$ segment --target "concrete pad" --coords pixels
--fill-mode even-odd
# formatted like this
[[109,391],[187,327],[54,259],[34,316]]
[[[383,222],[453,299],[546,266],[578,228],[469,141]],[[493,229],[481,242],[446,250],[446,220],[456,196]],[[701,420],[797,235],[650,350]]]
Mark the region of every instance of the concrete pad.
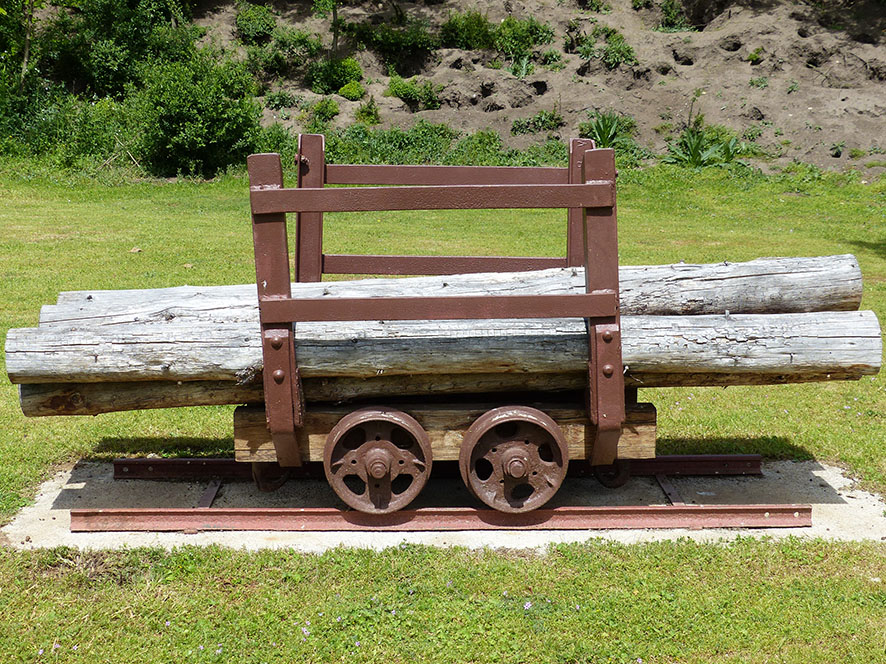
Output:
[[[493,547],[541,549],[552,543],[602,538],[628,543],[684,538],[708,542],[744,536],[781,538],[789,535],[840,540],[886,540],[886,504],[882,497],[856,489],[840,469],[815,462],[764,462],[763,477],[671,477],[687,504],[746,504],[807,503],[813,505],[813,527],[805,528],[684,530],[680,529],[554,531],[371,532],[268,532],[264,531],[181,533],[70,533],[70,509],[113,507],[194,507],[209,482],[166,482],[150,480],[114,480],[111,464],[84,462],[58,474],[42,486],[34,505],[24,509],[0,531],[8,544],[22,549],[64,545],[86,549],[110,549],[141,546],[219,545],[252,550],[267,548],[288,548],[305,552],[317,552],[338,546],[385,548],[405,541],[438,546]],[[324,480],[291,480],[275,493],[260,493],[251,482],[225,482],[215,500],[215,507],[337,507],[342,505]],[[619,489],[606,489],[590,478],[569,478],[549,505],[653,505],[667,502],[653,477],[636,477]],[[475,505],[459,479],[432,478],[412,507]]]

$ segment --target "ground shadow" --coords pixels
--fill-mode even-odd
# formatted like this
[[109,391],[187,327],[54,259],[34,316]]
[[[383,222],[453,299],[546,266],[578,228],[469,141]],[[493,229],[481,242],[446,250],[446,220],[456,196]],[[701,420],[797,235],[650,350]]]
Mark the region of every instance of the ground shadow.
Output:
[[[838,488],[826,482],[824,469],[807,450],[779,437],[756,438],[664,439],[660,441],[660,454],[694,453],[707,454],[762,454],[769,459],[797,460],[803,463],[767,463],[762,476],[674,477],[673,481],[685,502],[709,504],[844,503]],[[210,484],[210,479],[194,481],[114,480],[111,464],[81,461],[73,469],[70,480],[53,501],[54,509],[130,507],[195,507]],[[342,507],[342,503],[320,473],[316,477],[292,479],[275,492],[261,493],[251,481],[225,480],[214,503],[215,507]],[[604,488],[594,477],[569,476],[549,503],[549,507],[572,505],[598,506],[664,504],[666,500],[654,477],[633,477],[622,487],[615,489]],[[467,490],[451,462],[442,462],[410,508],[482,506]],[[99,451],[106,453],[130,454],[133,450],[162,452],[166,456],[192,456],[195,450],[207,450],[207,440],[187,438],[170,439],[150,438],[121,439],[110,438],[103,440]],[[208,447],[229,445],[229,439],[209,439]]]
[[853,246],[864,251],[872,253],[878,256],[878,257],[886,259],[886,236],[884,238],[878,241],[874,241],[848,240],[847,242]]

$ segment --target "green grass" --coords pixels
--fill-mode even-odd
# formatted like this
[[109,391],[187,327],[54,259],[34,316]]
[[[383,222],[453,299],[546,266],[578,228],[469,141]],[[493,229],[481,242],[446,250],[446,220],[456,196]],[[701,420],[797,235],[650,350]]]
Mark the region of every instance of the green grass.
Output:
[[[414,547],[377,553],[339,550],[317,557],[284,552],[244,553],[211,548],[90,554],[64,550],[24,553],[0,547],[0,621],[0,661],[408,661],[527,661],[706,662],[710,661],[873,662],[885,656],[886,585],[886,549],[883,545],[743,541],[717,547],[678,542],[633,547],[599,543],[560,547],[547,556],[446,551]],[[236,174],[209,181],[133,181],[108,175],[103,182],[10,161],[0,164],[0,280],[0,337],[11,327],[35,326],[40,305],[53,303],[61,290],[239,283],[254,280],[246,179]],[[736,261],[765,256],[857,254],[865,280],[863,305],[886,322],[886,179],[868,184],[799,167],[790,175],[765,178],[741,169],[688,170],[661,166],[644,171],[622,171],[619,183],[620,256],[623,264]],[[842,464],[868,488],[886,492],[886,379],[879,376],[855,382],[771,387],[641,390],[641,398],[659,406],[661,452],[760,452],[771,458],[813,459]],[[37,485],[62,463],[131,454],[218,455],[232,451],[230,407],[111,414],[92,418],[24,418],[4,371],[0,383],[0,523],[30,501]],[[431,212],[409,221],[405,213],[327,215],[326,251],[563,255],[565,214],[544,210],[530,212]]]
[[18,636],[0,645],[5,661],[174,662],[542,662],[851,662],[878,662],[884,653],[883,626],[886,619],[886,548],[872,544],[833,544],[792,540],[776,543],[744,539],[717,547],[682,541],[633,546],[599,542],[554,547],[545,558],[507,552],[448,550],[406,545],[381,552],[336,549],[319,556],[272,550],[255,554],[219,549],[139,550],[97,554],[63,549],[31,553],[0,552],[0,615]]

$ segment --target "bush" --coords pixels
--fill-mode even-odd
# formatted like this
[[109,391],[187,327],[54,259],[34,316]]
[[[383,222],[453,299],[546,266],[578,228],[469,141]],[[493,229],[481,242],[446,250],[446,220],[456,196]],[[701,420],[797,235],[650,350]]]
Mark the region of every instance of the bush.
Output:
[[398,97],[405,102],[411,111],[440,109],[441,103],[439,95],[440,88],[429,81],[421,81],[415,78],[406,80],[394,74],[391,78],[385,95]]
[[512,125],[511,134],[538,133],[544,131],[553,131],[565,124],[563,117],[556,111],[551,111],[543,110],[533,116],[515,120]]
[[263,43],[269,41],[276,26],[276,17],[268,7],[247,2],[238,4],[238,9],[235,19],[235,23],[239,37],[244,43],[252,45]]
[[444,124],[433,124],[419,120],[414,126],[408,129],[371,129],[364,125],[356,124],[327,134],[327,159],[328,163],[421,164],[442,163],[441,159],[450,151],[453,140],[458,136],[458,132]]
[[204,31],[187,23],[185,4],[179,0],[80,0],[74,13],[62,9],[46,19],[42,33],[32,44],[36,68],[52,81],[63,83],[70,92],[89,94],[122,96],[126,83],[141,80],[144,71],[158,62],[189,60],[195,52],[194,40]]
[[272,152],[280,154],[283,167],[294,167],[298,151],[298,138],[288,129],[277,122],[267,127],[262,129],[256,141],[255,152],[267,153]]
[[253,97],[256,91],[254,81],[242,64],[230,61],[219,61],[214,53],[204,50],[187,62],[162,64],[151,69],[146,76],[144,89],[133,96],[134,118],[143,131],[138,143],[143,166],[156,175],[169,176],[181,173],[208,177],[231,164],[240,163],[251,150],[259,132],[259,108]]
[[554,30],[550,25],[541,23],[533,17],[526,19],[518,19],[508,16],[501,23],[495,31],[495,48],[508,57],[512,59],[529,54],[533,47],[552,42],[554,35]]
[[340,110],[336,100],[329,98],[326,98],[319,100],[311,107],[310,112],[312,116],[321,122],[325,123],[330,121],[339,114]]
[[446,22],[441,26],[440,34],[441,42],[444,47],[472,50],[495,49],[495,39],[496,29],[486,16],[478,11],[468,11],[464,13],[454,13],[449,15]]
[[279,26],[273,30],[271,42],[258,46],[247,46],[247,68],[257,76],[276,77],[286,76],[318,54],[322,48],[319,38],[306,32],[286,26]]
[[310,65],[306,77],[306,83],[316,94],[333,94],[350,82],[362,80],[363,74],[362,69],[357,61],[350,58],[325,58]]
[[356,101],[362,98],[365,94],[365,88],[357,81],[351,81],[340,88],[338,94],[351,101]]
[[427,23],[411,20],[399,27],[387,23],[373,24],[369,23],[349,24],[346,29],[356,42],[377,54],[389,67],[393,67],[399,74],[407,73],[413,70],[440,46],[439,39],[428,30]]
[[379,108],[377,103],[374,99],[374,97],[370,97],[369,101],[361,104],[358,108],[355,114],[355,120],[369,126],[373,126],[381,123]]

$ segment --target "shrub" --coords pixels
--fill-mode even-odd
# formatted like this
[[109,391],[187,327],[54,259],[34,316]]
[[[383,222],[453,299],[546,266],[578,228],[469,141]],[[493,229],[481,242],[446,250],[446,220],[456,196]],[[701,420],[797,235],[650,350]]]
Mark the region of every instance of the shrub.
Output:
[[358,108],[355,114],[355,120],[369,126],[373,126],[381,123],[379,108],[377,103],[373,97],[370,97],[370,100],[361,104]]
[[439,47],[440,43],[437,37],[428,31],[427,24],[421,21],[410,20],[400,27],[385,23],[377,24],[365,23],[348,25],[347,30],[356,42],[377,54],[389,67],[393,67],[398,73],[405,73],[414,69],[416,64],[422,62]]
[[500,24],[496,30],[494,42],[495,48],[507,57],[514,59],[530,53],[533,47],[549,43],[554,39],[554,29],[546,23],[541,23],[533,17],[526,19],[518,19],[508,16]]
[[411,111],[422,110],[432,110],[440,108],[441,104],[439,92],[442,88],[428,81],[421,81],[416,78],[406,80],[394,74],[391,78],[385,95],[398,97],[408,105]]
[[134,116],[143,132],[139,139],[139,150],[143,165],[153,174],[168,176],[180,173],[210,176],[233,163],[240,163],[251,150],[258,134],[260,109],[254,99],[255,83],[242,64],[228,60],[219,62],[214,53],[205,50],[198,53],[188,62],[163,64],[150,69],[145,79],[145,87],[133,97]]
[[441,163],[445,155],[450,151],[453,140],[458,136],[458,132],[445,124],[432,124],[421,120],[409,129],[372,129],[359,123],[327,134],[327,162],[332,163],[359,163],[422,164]]
[[306,82],[313,92],[320,94],[333,94],[352,81],[360,81],[363,77],[362,69],[357,61],[350,58],[325,58],[310,65],[306,77]]
[[273,77],[287,75],[318,54],[322,47],[319,38],[306,32],[286,26],[279,26],[273,30],[271,42],[258,46],[247,46],[247,66],[254,74]]
[[321,122],[328,122],[338,115],[340,111],[337,102],[333,99],[329,98],[325,98],[317,101],[310,109],[310,113]]
[[265,106],[270,109],[277,110],[284,108],[297,106],[302,101],[300,97],[292,93],[282,90],[277,90],[267,94],[265,98]]
[[259,44],[269,40],[276,26],[276,18],[272,11],[266,6],[253,4],[248,2],[241,2],[238,6],[235,23],[239,37],[245,44]]
[[623,115],[613,111],[601,111],[596,110],[588,112],[589,121],[579,123],[579,137],[593,139],[597,148],[606,148],[615,147],[618,142],[626,139],[630,140],[636,129],[636,122],[632,117]]
[[556,111],[542,110],[534,116],[518,119],[512,123],[511,132],[512,135],[531,133],[538,133],[544,131],[553,131],[565,124],[563,117]]
[[687,18],[680,0],[663,0],[660,6],[661,12],[661,18],[658,29],[664,31],[680,31],[691,30],[692,27]]
[[37,69],[51,80],[65,84],[70,92],[122,96],[126,83],[140,80],[144,71],[159,61],[187,61],[195,52],[194,40],[204,31],[187,23],[185,5],[179,0],[158,1],[148,0],[79,0],[75,14],[62,9],[45,20],[45,26],[39,38],[33,41],[34,59]]
[[495,35],[496,29],[486,16],[478,11],[468,11],[464,13],[453,13],[449,15],[446,22],[441,26],[440,35],[442,45],[446,47],[470,50],[493,49],[495,45]]
[[298,141],[297,136],[281,124],[275,123],[262,129],[256,140],[255,150],[262,153],[273,152],[280,154],[283,167],[295,165],[298,151]]
[[362,98],[365,94],[365,90],[359,81],[351,81],[339,89],[338,94],[351,101],[356,101]]

